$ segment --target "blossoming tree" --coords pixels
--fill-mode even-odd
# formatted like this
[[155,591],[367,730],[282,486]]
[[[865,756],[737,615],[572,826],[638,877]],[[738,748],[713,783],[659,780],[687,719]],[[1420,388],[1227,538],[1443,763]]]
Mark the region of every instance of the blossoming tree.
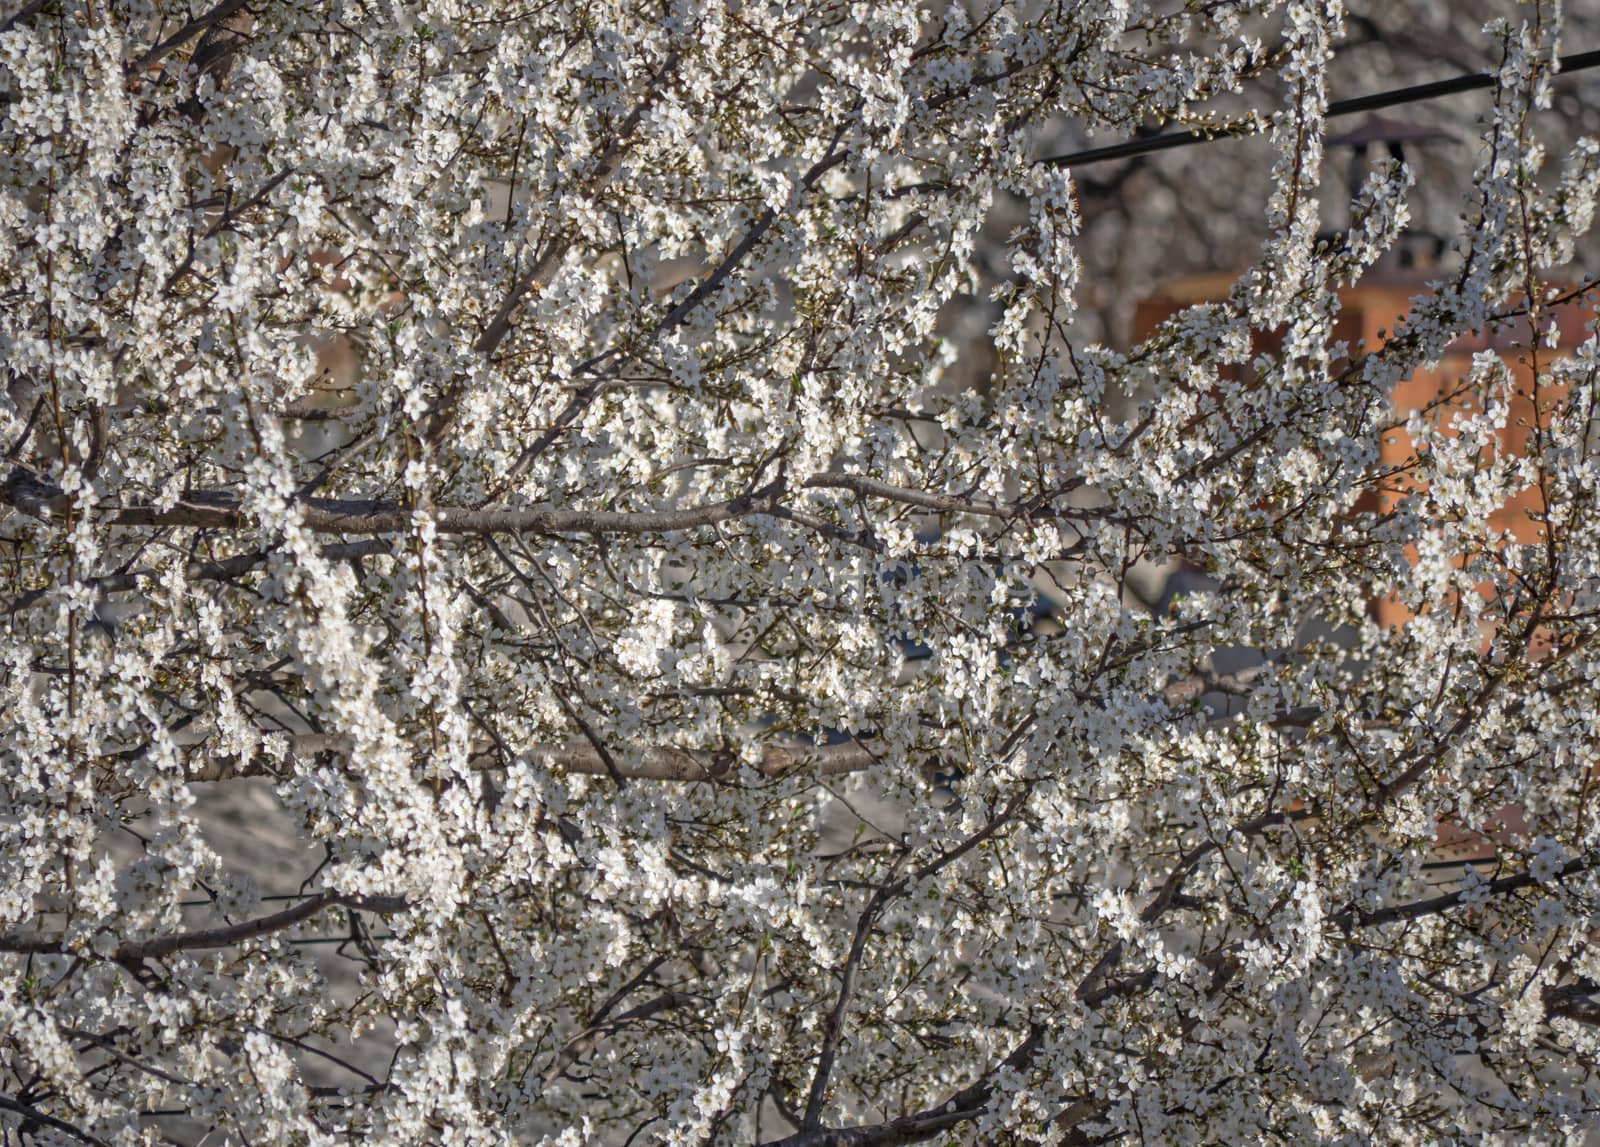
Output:
[[[1344,30],[1338,0],[843,5],[830,0],[539,3],[33,0],[0,21],[0,442],[7,453],[0,526],[0,1125],[7,1140],[97,1144],[922,1143],[1571,1141],[1600,1111],[1600,823],[1596,817],[1600,344],[1554,358],[1541,342],[1589,283],[1572,263],[1600,184],[1600,153],[1586,141],[1542,163],[1561,23],[1556,3],[1511,6],[1481,41],[1500,61],[1450,262],[1380,347],[1337,342],[1338,298],[1407,227],[1408,170],[1381,165],[1330,238],[1318,221],[1346,184],[1321,174],[1329,59]],[[1163,121],[1266,133],[1276,156],[1261,245],[1230,295],[1180,312],[1127,354],[1077,336],[1079,213],[1071,168],[1038,161],[1045,135],[1119,137]],[[239,867],[204,811],[216,791],[255,785],[301,834],[277,866]],[[1446,400],[1401,418],[1389,395],[1461,336],[1507,329],[1524,364],[1486,353]],[[943,381],[970,348],[945,336],[991,258],[993,375],[968,391]],[[1507,804],[1523,809],[1488,863],[1440,875],[1427,865],[1441,821],[1474,832]],[[1177,560],[1206,578],[1157,613],[1128,594],[1134,571]],[[1404,424],[1418,448],[1399,468],[1375,466],[1380,436]],[[1494,450],[1514,410],[1534,410],[1522,453]],[[1516,496],[1537,507],[1514,538],[1491,519]],[[1375,625],[1368,603],[1394,594],[1413,619]],[[1021,223],[988,255],[985,230],[1003,207]],[[1412,491],[1374,513],[1376,488]]]

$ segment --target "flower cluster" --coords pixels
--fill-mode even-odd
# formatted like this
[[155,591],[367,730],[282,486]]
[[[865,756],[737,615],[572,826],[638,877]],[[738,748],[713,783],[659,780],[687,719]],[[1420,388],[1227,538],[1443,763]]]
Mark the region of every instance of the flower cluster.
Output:
[[[1497,64],[1471,172],[1452,192],[1452,249],[1379,346],[1347,343],[1340,308],[1440,193],[1397,160],[1347,185],[1324,175],[1331,82],[1353,31],[1338,0],[1033,3],[357,0],[339,4],[58,0],[0,18],[0,672],[0,1132],[91,1144],[693,1144],[1569,1142],[1600,1113],[1600,736],[1600,342],[1582,325],[1600,146],[1558,144],[1560,4],[1538,0],[1472,37]],[[1123,351],[1095,340],[1116,196],[1129,257],[1147,249],[1140,216],[1232,200],[1254,264]],[[1145,159],[1079,172],[1039,160],[1052,147],[1168,121],[1265,135],[1250,180],[1172,192]],[[1395,387],[1465,345],[1481,350],[1448,395],[1399,412]],[[1479,850],[1440,864],[1441,825]],[[1379,443],[1403,432],[1415,450],[1392,466]]]

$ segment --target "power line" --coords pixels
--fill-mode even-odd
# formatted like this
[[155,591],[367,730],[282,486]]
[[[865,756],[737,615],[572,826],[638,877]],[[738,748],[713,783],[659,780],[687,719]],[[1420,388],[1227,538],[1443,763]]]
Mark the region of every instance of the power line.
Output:
[[[1191,130],[1166,133],[1061,155],[1042,157],[1034,162],[1040,165],[1077,167],[1224,139],[1256,134],[1255,130],[1245,131],[1211,132]],[[1480,72],[1333,102],[1326,109],[1325,118],[1331,119],[1495,86],[1496,73]],[[1561,57],[1559,77],[1600,66],[1600,51],[1591,51]]]

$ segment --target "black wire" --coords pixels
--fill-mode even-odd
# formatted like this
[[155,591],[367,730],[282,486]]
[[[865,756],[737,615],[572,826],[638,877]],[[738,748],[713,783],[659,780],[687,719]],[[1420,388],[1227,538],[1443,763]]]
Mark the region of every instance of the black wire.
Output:
[[[1229,138],[1257,134],[1254,130],[1213,132],[1191,130],[1166,133],[1111,145],[1036,159],[1035,164],[1055,167],[1064,166],[1077,167]],[[1494,72],[1481,72],[1332,102],[1324,114],[1328,119],[1438,98],[1466,91],[1493,87],[1497,78]],[[1563,56],[1559,60],[1561,69],[1556,78],[1600,66],[1600,50]]]

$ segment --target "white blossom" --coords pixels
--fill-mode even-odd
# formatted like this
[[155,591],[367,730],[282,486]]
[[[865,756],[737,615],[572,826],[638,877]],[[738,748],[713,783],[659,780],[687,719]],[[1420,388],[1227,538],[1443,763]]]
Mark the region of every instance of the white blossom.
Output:
[[[1600,31],[1580,5],[1410,2],[1347,13],[1337,0],[861,2],[170,4],[65,0],[7,6],[0,40],[0,1044],[0,1137],[81,1143],[648,1144],[1574,1142],[1597,1126],[1600,698],[1600,347],[1592,319],[1600,161],[1589,92],[1556,66]],[[1460,137],[1452,164],[1434,136],[1345,172],[1336,102],[1438,56],[1484,61],[1487,90],[1428,107]],[[1088,163],[1069,154],[1164,126],[1218,138],[1166,154]],[[1199,265],[1226,273],[1121,338],[1140,293]],[[1372,296],[1396,313],[1379,336],[1349,330]]]

